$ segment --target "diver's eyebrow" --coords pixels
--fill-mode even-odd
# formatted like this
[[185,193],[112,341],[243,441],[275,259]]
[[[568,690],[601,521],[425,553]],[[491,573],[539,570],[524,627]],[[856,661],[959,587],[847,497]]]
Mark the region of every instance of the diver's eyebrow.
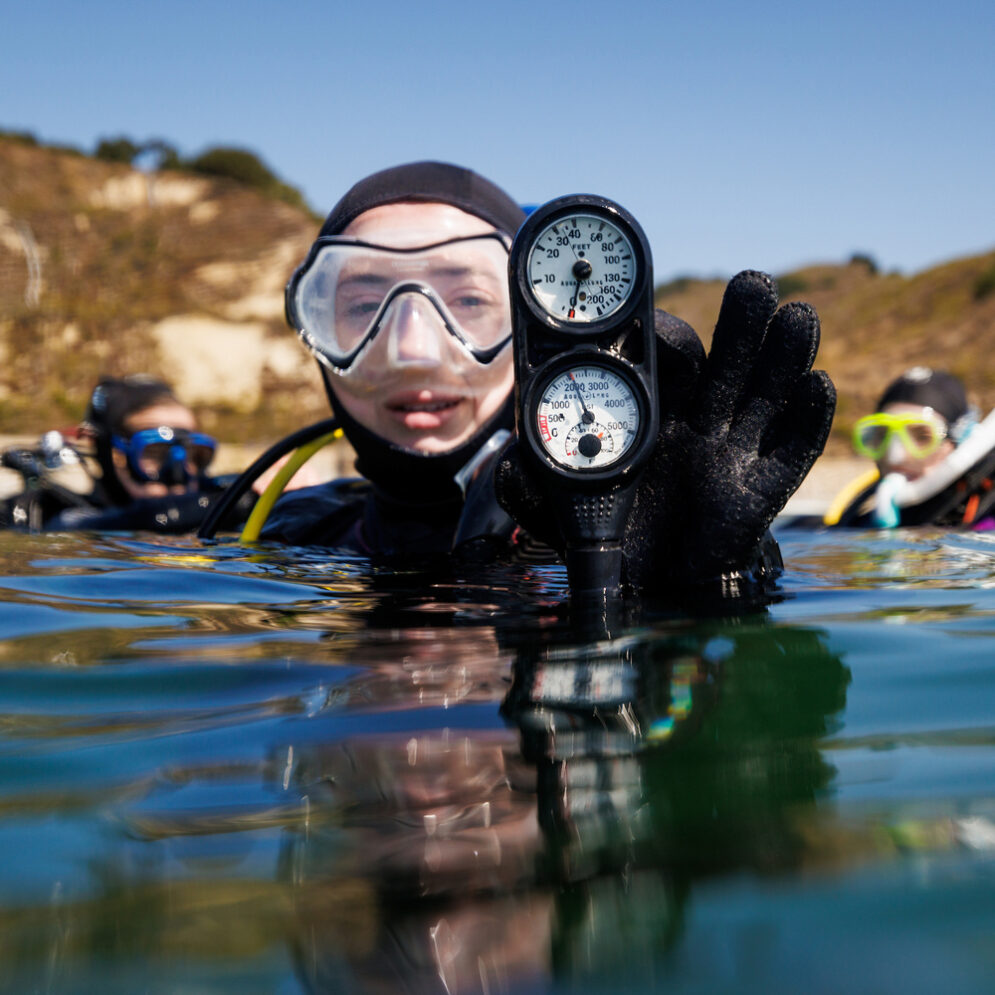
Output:
[[347,275],[339,279],[338,284],[339,287],[352,285],[382,285],[390,282],[389,278],[380,274],[371,272]]
[[441,265],[432,267],[431,272],[434,275],[456,278],[471,277],[480,277],[489,278],[493,276],[486,268],[478,266],[472,266],[453,264],[451,265]]

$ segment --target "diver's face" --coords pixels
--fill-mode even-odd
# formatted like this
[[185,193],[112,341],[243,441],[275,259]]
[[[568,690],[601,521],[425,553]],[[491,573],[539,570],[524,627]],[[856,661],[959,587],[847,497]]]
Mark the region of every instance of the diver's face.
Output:
[[[879,470],[882,476],[892,473],[898,473],[910,480],[917,479],[945,460],[956,446],[951,439],[945,438],[935,451],[923,457],[917,457],[909,452],[897,436],[892,435],[887,450],[878,461]],[[896,403],[883,406],[882,413],[897,416],[918,418],[942,422],[945,430],[946,426],[942,418],[930,409],[907,403]]]
[[[425,453],[442,453],[458,447],[472,437],[501,408],[513,386],[513,365],[510,347],[490,363],[462,372],[432,358],[445,355],[438,338],[446,332],[440,324],[426,319],[424,311],[414,307],[398,308],[391,332],[391,347],[409,361],[374,392],[350,383],[348,378],[333,379],[337,400],[353,418],[381,438],[400,447]],[[486,221],[450,205],[439,203],[402,203],[379,206],[363,213],[345,228],[342,235],[389,248],[408,248],[495,231]]]
[[[196,421],[192,412],[182,404],[166,401],[131,413],[125,420],[123,426],[127,437],[145,429],[153,429],[163,426],[190,431],[197,431]],[[112,454],[119,481],[130,496],[135,499],[162,497],[172,494],[184,494],[198,489],[196,475],[186,484],[167,484],[156,481],[139,481],[131,474],[125,454],[114,448]]]

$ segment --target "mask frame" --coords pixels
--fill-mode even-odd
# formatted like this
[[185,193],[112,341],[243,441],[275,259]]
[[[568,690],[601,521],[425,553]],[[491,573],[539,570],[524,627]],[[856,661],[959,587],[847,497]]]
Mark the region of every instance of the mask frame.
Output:
[[459,244],[487,240],[497,241],[507,254],[511,242],[505,234],[495,231],[400,248],[336,236],[320,236],[312,245],[305,260],[294,272],[285,289],[285,309],[287,321],[295,330],[311,353],[336,375],[347,377],[354,371],[364,353],[369,349],[384,327],[385,319],[397,299],[406,294],[417,294],[428,300],[438,315],[447,334],[452,338],[462,354],[482,368],[489,366],[511,342],[512,336],[509,307],[507,331],[491,346],[478,346],[464,330],[431,284],[413,278],[400,278],[385,294],[367,329],[351,349],[334,352],[306,323],[299,297],[302,282],[309,273],[322,250],[330,246],[337,246],[374,251],[404,258]]
[[[183,482],[202,477],[213,459],[217,448],[217,443],[214,438],[205,434],[166,426],[137,430],[128,438],[113,434],[111,439],[113,448],[125,455],[130,473],[135,480],[142,483],[162,482],[167,473],[167,468],[179,466]],[[150,472],[142,466],[142,457],[147,455],[148,448],[154,445],[167,447],[161,459],[154,461],[160,465],[158,470]],[[206,459],[198,460],[191,457],[193,446],[208,450]],[[192,475],[187,468],[187,463],[192,463],[198,471]]]
[[[944,441],[950,437],[950,430],[944,418],[930,408],[924,408],[922,414],[899,415],[877,412],[859,419],[854,427],[852,440],[855,451],[859,454],[877,461],[886,454],[893,438],[897,438],[907,453],[914,459],[924,459],[936,452]],[[930,438],[924,443],[917,442],[910,432],[912,426],[927,426],[931,432]],[[877,428],[885,430],[880,441],[872,445],[865,440],[866,433]]]

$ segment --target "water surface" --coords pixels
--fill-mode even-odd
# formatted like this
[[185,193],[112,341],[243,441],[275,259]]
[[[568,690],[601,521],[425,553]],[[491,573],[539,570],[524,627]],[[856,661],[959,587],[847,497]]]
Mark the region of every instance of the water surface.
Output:
[[204,547],[192,540],[0,535],[0,937],[3,990],[50,992],[868,992],[991,992],[995,976],[995,543],[983,534],[784,532],[784,597],[766,609],[725,618],[689,617],[658,605],[606,626],[568,616],[562,570],[535,566],[420,572],[377,569],[361,560],[275,548]]

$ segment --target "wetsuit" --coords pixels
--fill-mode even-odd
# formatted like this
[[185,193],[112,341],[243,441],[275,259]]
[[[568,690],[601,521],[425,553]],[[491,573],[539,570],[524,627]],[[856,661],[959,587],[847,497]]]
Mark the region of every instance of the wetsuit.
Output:
[[[405,501],[390,495],[364,478],[344,479],[292,492],[279,499],[260,538],[305,547],[321,547],[395,561],[410,557],[419,562],[442,555],[456,554],[461,560],[482,563],[507,558],[517,562],[554,563],[560,561],[555,551],[518,526],[499,505],[495,494],[493,469],[498,457],[494,455],[479,466],[467,488],[465,501],[461,494],[432,502]],[[710,580],[706,584],[682,586],[680,590],[666,593],[697,606],[715,605],[728,599],[768,598],[784,567],[779,546],[768,530],[745,567]]]
[[404,497],[395,488],[381,487],[364,478],[344,479],[287,493],[277,502],[260,538],[301,546],[318,546],[366,555],[417,556],[445,553],[476,540],[492,541],[499,546],[517,540],[515,524],[498,505],[494,489],[493,454],[477,466],[463,493],[452,481],[447,488],[437,487],[421,493],[413,486]]
[[[182,494],[136,500],[124,505],[118,505],[111,502],[99,484],[88,494],[80,495],[45,480],[33,480],[23,492],[0,503],[0,527],[33,532],[86,530],[95,531],[151,531],[166,534],[181,534],[195,531],[213,503],[234,478],[227,476],[201,479],[199,490]],[[249,494],[237,505],[237,516],[241,521],[247,517],[256,499],[256,494]]]

